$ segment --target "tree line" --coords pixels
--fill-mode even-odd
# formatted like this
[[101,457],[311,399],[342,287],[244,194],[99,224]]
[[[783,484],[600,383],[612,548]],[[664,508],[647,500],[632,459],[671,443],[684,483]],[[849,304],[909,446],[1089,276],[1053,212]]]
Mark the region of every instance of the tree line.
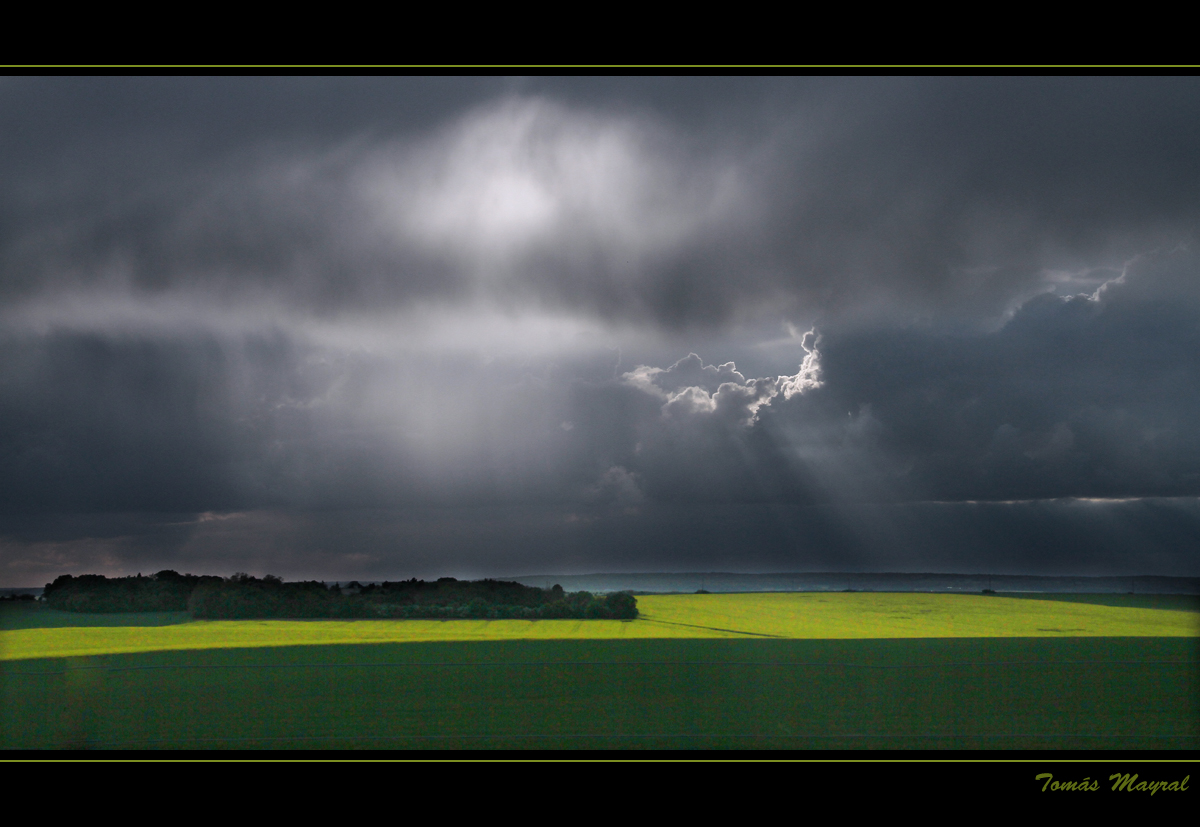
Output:
[[462,581],[448,577],[434,581],[412,580],[363,585],[353,581],[344,588],[319,581],[286,582],[270,574],[259,578],[240,572],[228,578],[187,574],[166,570],[151,575],[110,578],[100,575],[62,575],[46,586],[42,597],[52,608],[81,612],[105,612],[188,611],[197,619],[332,618],[628,619],[637,617],[636,599],[624,591],[600,596],[584,591],[567,593],[558,585],[545,589],[499,580]]

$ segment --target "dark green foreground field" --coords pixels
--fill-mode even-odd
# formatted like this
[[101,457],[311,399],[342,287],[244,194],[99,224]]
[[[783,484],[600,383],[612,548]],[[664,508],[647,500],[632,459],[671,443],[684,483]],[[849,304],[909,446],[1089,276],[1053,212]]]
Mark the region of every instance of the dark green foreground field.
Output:
[[355,643],[191,649],[0,660],[0,745],[5,749],[71,748],[578,749],[1194,749],[1200,745],[1200,639],[1194,636],[988,637],[805,639],[760,636],[736,638],[531,639]]
[[579,748],[1190,749],[1200,745],[1200,706],[1195,641],[1187,639],[1045,639],[512,641],[481,643],[422,643],[202,650],[11,662],[3,666],[3,748]]

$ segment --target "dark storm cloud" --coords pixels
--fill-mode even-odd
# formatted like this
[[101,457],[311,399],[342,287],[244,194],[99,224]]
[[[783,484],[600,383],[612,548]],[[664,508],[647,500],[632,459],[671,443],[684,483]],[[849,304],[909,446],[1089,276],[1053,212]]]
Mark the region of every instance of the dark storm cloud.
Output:
[[[612,353],[514,359],[441,349],[398,356],[322,346],[277,333],[231,337],[154,333],[115,335],[62,331],[38,337],[14,337],[0,343],[3,365],[0,401],[1,512],[16,513],[47,511],[200,511],[285,507],[393,507],[412,502],[448,504],[595,499],[597,481],[629,446],[623,436],[635,427],[619,396],[642,396],[603,378],[613,374]],[[610,391],[589,401],[588,386]],[[642,404],[654,415],[656,402]]]
[[[732,364],[706,367],[694,354],[666,369],[641,366],[623,378],[662,405],[660,413],[639,421],[636,450],[622,464],[642,477],[650,498],[752,501],[1006,500],[1069,497],[1196,496],[1200,490],[1200,338],[1200,301],[1188,291],[1200,278],[1200,262],[1194,254],[1181,250],[1139,258],[1123,274],[1091,294],[1060,297],[1047,293],[1026,302],[1003,328],[993,333],[956,334],[907,329],[848,332],[822,337],[797,376],[745,380]],[[721,416],[721,400],[736,393],[756,407],[740,409],[749,416]],[[801,392],[778,393],[789,384]]]
[[908,497],[936,499],[1003,499],[1066,496],[1110,497],[1195,495],[1200,492],[1200,360],[1200,304],[1193,291],[1200,278],[1200,262],[1192,252],[1145,256],[1130,265],[1124,277],[1087,296],[1061,297],[1045,294],[1027,302],[1000,332],[977,337],[938,336],[907,331],[880,332],[825,341],[823,366],[830,394],[853,421],[870,421],[874,448],[893,462]]
[[[1146,561],[1157,536],[1168,568],[1185,569],[1200,481],[1200,265],[1197,261],[1200,89],[1195,78],[1008,78],[14,79],[0,82],[0,178],[0,545],[10,572],[103,566],[239,569],[318,577],[323,560],[342,573],[393,576],[400,561],[433,575],[454,564],[491,574],[546,568],[679,567],[744,558],[761,567],[885,565],[889,536],[901,557],[951,566],[965,543],[975,558],[1049,567],[1103,547],[1095,565],[1124,566],[1103,524]],[[1038,562],[1017,547],[1050,548],[1074,548]]]
[[229,339],[65,333],[6,341],[2,423],[5,509],[197,511],[302,505],[323,507],[432,501],[445,503],[730,500],[736,501],[933,500],[1200,495],[1200,362],[1200,302],[1179,295],[1200,273],[1193,253],[1146,255],[1093,295],[1036,297],[995,333],[956,334],[894,329],[801,339],[810,348],[794,375],[746,377],[733,362],[710,366],[694,353],[665,368],[641,365],[619,372],[611,354],[505,359],[443,350],[397,356],[340,350],[278,335]]
[[943,318],[961,325],[995,324],[1012,305],[1063,279],[1078,280],[1151,249],[1193,240],[1196,227],[1195,187],[1200,173],[1193,137],[1200,122],[1200,98],[1193,78],[465,79],[55,79],[9,79],[0,100],[12,129],[3,144],[4,291],[23,297],[66,284],[122,285],[138,293],[175,288],[280,303],[319,313],[484,292],[493,301],[550,305],[613,319],[650,320],[673,327],[721,324],[764,309],[799,318]]
[[[281,305],[307,313],[398,306],[426,298],[453,299],[480,292],[494,302],[528,301],[538,297],[610,316],[643,315],[645,273],[681,260],[725,214],[735,195],[729,161],[682,146],[669,126],[648,119],[567,107],[539,96],[503,96],[480,103],[478,82],[463,82],[453,96],[458,107],[424,105],[419,118],[394,117],[411,103],[412,83],[398,83],[387,93],[369,83],[382,114],[369,121],[356,109],[342,122],[307,124],[293,113],[305,106],[338,112],[343,84],[270,84],[283,100],[267,106],[282,122],[270,130],[255,108],[262,92],[253,81],[182,81],[177,93],[199,111],[171,99],[161,84],[91,82],[96,93],[129,116],[128,122],[81,118],[67,134],[44,136],[59,154],[48,154],[36,133],[11,148],[6,178],[13,181],[5,199],[4,290],[14,300],[67,289],[125,290],[140,296],[201,291],[207,298]],[[13,82],[8,90],[14,121],[33,109],[33,121],[52,133],[57,121],[30,99],[62,97],[68,110],[83,81]]]
[[39,586],[66,572],[123,575],[171,568],[183,572],[276,574],[290,579],[365,580],[592,572],[597,571],[926,571],[1098,575],[1131,574],[1195,575],[1195,545],[1200,539],[1200,505],[1194,497],[1101,503],[1079,500],[812,507],[762,504],[642,505],[636,512],[623,507],[590,519],[543,507],[451,509],[415,508],[396,510],[280,511],[187,515],[114,514],[35,519],[0,517],[0,578],[13,585]]

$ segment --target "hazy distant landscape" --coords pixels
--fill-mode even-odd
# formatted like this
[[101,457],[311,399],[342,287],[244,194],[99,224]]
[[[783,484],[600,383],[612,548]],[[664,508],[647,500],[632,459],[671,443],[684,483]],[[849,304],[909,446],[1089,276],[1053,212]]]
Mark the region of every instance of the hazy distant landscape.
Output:
[[1004,592],[1055,593],[1148,593],[1200,595],[1200,577],[1129,576],[1125,577],[1073,577],[1065,576],[910,573],[791,573],[741,574],[724,572],[692,573],[649,573],[517,576],[510,579],[545,588],[544,584],[559,583],[571,590],[587,590],[593,592],[622,591],[654,593],[687,593],[702,589],[712,592],[764,592],[817,591],[944,592],[977,593],[986,588]]
[[[1055,594],[1159,594],[1200,595],[1200,577],[1116,576],[1111,577],[912,573],[771,573],[684,572],[680,573],[620,573],[523,575],[499,578],[545,589],[557,583],[569,591],[653,593],[690,593],[700,590],[714,592],[856,591],[977,593],[986,588],[1008,593]],[[0,589],[0,596],[22,594],[41,595],[42,587]],[[331,581],[347,587],[353,581]]]

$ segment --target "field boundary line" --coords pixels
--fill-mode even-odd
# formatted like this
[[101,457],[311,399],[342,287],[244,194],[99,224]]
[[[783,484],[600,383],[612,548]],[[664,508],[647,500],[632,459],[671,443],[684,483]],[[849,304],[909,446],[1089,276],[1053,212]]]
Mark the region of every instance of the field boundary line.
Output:
[[1200,735],[1190,734],[1020,733],[982,734],[931,734],[857,733],[835,734],[761,734],[663,733],[607,734],[599,733],[515,734],[461,734],[395,735],[339,735],[255,736],[132,739],[120,741],[98,739],[53,742],[66,747],[84,745],[166,743],[185,743],[337,740],[405,740],[448,741],[452,740],[617,739],[787,739],[791,740],[846,739],[997,739],[1021,738],[1042,739],[1134,738],[1149,739],[1200,739]]
[[1032,660],[1028,661],[958,661],[922,664],[873,664],[837,662],[737,661],[504,661],[406,662],[257,664],[158,664],[131,666],[91,665],[65,668],[60,670],[32,672],[17,672],[0,669],[0,675],[29,676],[61,675],[78,671],[101,670],[111,672],[143,671],[165,669],[267,669],[413,667],[518,667],[541,666],[721,666],[798,667],[837,667],[871,669],[924,669],[967,666],[1100,666],[1123,665],[1141,666],[1160,665],[1200,666],[1200,660],[1124,660],[1086,661]]

